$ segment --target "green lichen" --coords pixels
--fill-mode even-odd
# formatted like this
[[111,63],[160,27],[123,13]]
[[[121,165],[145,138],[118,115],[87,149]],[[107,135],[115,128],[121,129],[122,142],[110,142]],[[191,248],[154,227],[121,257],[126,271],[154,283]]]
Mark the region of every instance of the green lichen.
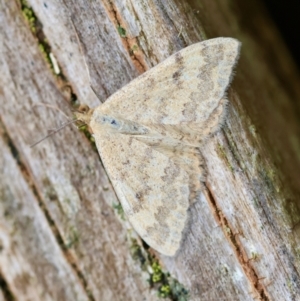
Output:
[[29,6],[27,2],[28,1],[23,0],[22,2],[21,0],[21,6],[23,15],[27,21],[29,25],[30,29],[33,33],[36,33],[36,23],[37,19],[33,11]]
[[171,300],[178,301],[184,301],[188,300],[188,296],[189,296],[188,292],[176,279],[172,278],[168,272],[163,271],[163,269],[155,257],[150,256],[149,260],[151,265],[150,265],[152,272],[149,279],[150,286],[157,289],[157,293],[159,297],[163,298],[167,298]]
[[29,5],[26,0],[20,0],[21,8],[24,17],[27,21],[29,25],[29,27],[32,33],[36,38],[38,41],[38,45],[41,52],[51,70],[52,70],[53,74],[57,75],[54,70],[54,67],[51,58],[50,59],[51,48],[42,30],[42,27],[35,14],[33,10]]
[[225,163],[228,168],[233,172],[234,170],[233,166],[230,163],[224,148],[222,145],[218,144],[217,150],[216,150],[218,155]]
[[130,55],[134,55],[135,52],[139,50],[139,47],[137,45],[133,45],[130,50],[130,52],[129,50]]
[[95,138],[94,137],[90,132],[88,126],[84,124],[80,124],[78,127],[78,129],[82,132],[83,132],[86,137],[90,142],[92,146],[95,151],[97,150],[95,142]]
[[270,169],[268,171],[267,169],[268,167],[263,165],[263,163],[257,162],[257,165],[259,169],[258,171],[261,178],[264,184],[264,187],[267,187],[268,190],[273,196],[275,193],[279,188],[276,189],[275,184],[274,171]]
[[57,194],[55,190],[51,184],[50,181],[47,181],[48,185],[47,186],[45,185],[46,188],[45,193],[45,197],[49,199],[50,201],[54,201],[58,199],[58,198]]
[[230,228],[226,225],[224,225],[224,230],[226,234],[230,236],[232,233]]
[[67,249],[69,249],[77,245],[79,241],[79,234],[76,228],[72,226],[71,226],[68,232],[68,236],[67,240],[66,245],[65,245]]
[[235,137],[233,137],[231,132],[229,130],[225,132],[227,138],[228,146],[230,152],[232,156],[232,161],[234,160],[239,166],[244,172],[245,166],[243,160],[240,156],[239,152],[238,151],[239,149],[237,145],[236,144]]
[[144,249],[143,251],[141,247],[138,243],[137,240],[132,238],[131,241],[131,246],[130,248],[132,257],[134,260],[139,262],[141,267],[143,271],[146,271],[147,269],[147,265],[146,267],[147,261],[147,254]]
[[164,298],[168,298],[166,297],[170,296],[171,292],[171,289],[169,285],[162,285],[159,290],[159,294],[158,292],[159,297]]
[[136,239],[131,239],[131,253],[134,260],[139,262],[142,270],[148,274],[148,281],[151,289],[156,290],[157,294],[160,298],[168,298],[168,300],[177,301],[187,301],[189,296],[188,292],[176,279],[172,278],[168,272],[164,271],[158,260],[154,255],[150,253],[151,250],[147,244],[143,242],[142,245],[138,243]]
[[292,293],[293,289],[293,284],[291,280],[289,278],[286,283],[287,283],[288,290],[289,289]]
[[47,58],[48,63],[50,63],[50,58],[48,61],[48,56],[46,47],[43,43],[39,43],[38,45],[39,49],[43,55],[43,56]]
[[257,139],[257,131],[255,125],[251,124],[249,127],[249,131],[254,138]]
[[256,197],[252,199],[253,204],[256,209],[260,208],[259,199]]
[[149,284],[152,289],[157,291],[157,295],[161,298],[167,298],[173,301],[187,301],[189,296],[188,292],[176,279],[172,278],[168,272],[164,271],[157,258],[150,253],[150,249],[145,243],[141,246],[136,239],[132,239],[131,252],[134,259],[139,262],[143,271],[147,272],[149,276],[148,280]]
[[123,208],[121,204],[119,202],[118,204],[114,203],[112,206],[116,211],[118,215],[119,215],[121,219],[125,221],[126,220]]
[[225,264],[221,266],[220,271],[221,275],[226,276],[229,274],[229,267]]
[[251,254],[251,258],[249,259],[256,261],[260,259],[260,257],[259,253],[252,251]]
[[123,38],[127,37],[126,36],[126,31],[123,27],[119,26],[117,28],[119,35]]
[[133,45],[131,48],[132,52],[138,51],[139,49],[140,48],[136,45]]
[[153,274],[151,276],[151,281],[152,283],[156,283],[162,281],[163,275],[161,267],[158,263],[158,262],[155,261],[153,262],[151,268],[152,266]]

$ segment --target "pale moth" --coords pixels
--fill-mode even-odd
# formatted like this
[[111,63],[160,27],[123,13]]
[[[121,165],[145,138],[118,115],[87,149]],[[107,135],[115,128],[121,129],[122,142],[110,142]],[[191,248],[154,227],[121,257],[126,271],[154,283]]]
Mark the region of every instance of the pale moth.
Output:
[[226,90],[232,78],[234,67],[239,57],[240,43],[234,38],[215,38],[192,45],[178,52],[134,80],[107,99],[105,103],[92,110],[88,109],[76,114],[77,119],[89,125],[93,132],[99,154],[117,195],[132,226],[147,244],[164,255],[173,256],[179,248],[188,218],[188,209],[191,203],[195,202],[203,186],[204,170],[201,149],[206,140],[220,128],[226,115]]

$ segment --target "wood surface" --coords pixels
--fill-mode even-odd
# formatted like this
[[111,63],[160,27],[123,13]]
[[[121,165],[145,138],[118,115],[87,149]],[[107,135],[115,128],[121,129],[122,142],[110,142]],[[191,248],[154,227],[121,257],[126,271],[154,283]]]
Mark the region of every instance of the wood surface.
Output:
[[[36,16],[32,24],[25,16],[24,7],[16,0],[0,0],[1,69],[0,86],[0,177],[0,300],[102,300],[159,300],[158,293],[162,286],[171,288],[170,300],[300,300],[300,176],[299,75],[279,35],[259,2],[223,1],[148,1],[100,0],[96,1],[28,0]],[[234,81],[228,93],[229,100],[228,117],[222,130],[206,145],[204,155],[207,167],[206,191],[190,210],[190,222],[180,250],[175,257],[164,257],[147,248],[136,235],[122,214],[118,201],[97,153],[89,140],[73,124],[34,147],[30,145],[67,120],[66,116],[72,117],[74,99],[94,107],[131,80],[177,51],[193,43],[218,36],[230,36],[242,41],[242,50]],[[40,47],[45,38],[56,58],[63,76],[54,75]],[[153,282],[157,264],[163,268],[162,281]]]

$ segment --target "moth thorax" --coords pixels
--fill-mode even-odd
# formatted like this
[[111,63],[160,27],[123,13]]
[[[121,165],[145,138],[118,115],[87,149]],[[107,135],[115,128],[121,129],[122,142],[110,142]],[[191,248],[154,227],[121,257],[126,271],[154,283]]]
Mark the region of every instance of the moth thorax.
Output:
[[141,125],[137,123],[130,120],[125,119],[121,117],[117,117],[113,116],[99,114],[95,116],[94,115],[93,122],[94,122],[99,126],[105,127],[108,130],[113,131],[124,134],[135,135],[143,135],[147,133],[148,133],[148,129]]
[[86,105],[80,105],[76,113],[75,111],[75,115],[77,119],[77,120],[83,122],[85,124],[89,125],[91,120],[92,115],[94,111],[95,110],[91,109]]

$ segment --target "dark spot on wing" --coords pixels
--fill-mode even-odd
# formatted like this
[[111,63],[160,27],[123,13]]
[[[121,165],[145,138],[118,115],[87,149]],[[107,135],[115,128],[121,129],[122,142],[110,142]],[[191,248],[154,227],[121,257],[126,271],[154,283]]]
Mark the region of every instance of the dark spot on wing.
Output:
[[149,78],[147,80],[147,88],[151,88],[155,86],[155,79],[154,78],[149,76]]
[[182,77],[182,72],[180,68],[179,70],[178,70],[175,72],[174,72],[172,77],[174,82],[178,87],[179,90],[181,88],[179,87],[183,84]]
[[[154,225],[145,229],[148,237],[155,237],[156,242],[159,244],[160,244],[164,245],[166,241],[170,236],[170,231],[167,225],[165,223],[162,227],[160,224],[155,223]],[[158,235],[160,236],[157,236]]]
[[131,207],[133,208],[131,209],[134,214],[138,213],[139,212],[143,209],[141,203],[135,203],[135,205]]
[[137,192],[136,194],[136,198],[141,202],[145,201],[144,200],[143,195],[143,193]]
[[198,103],[196,102],[188,102],[184,104],[185,109],[183,111],[183,116],[185,117],[185,121],[192,122],[192,121],[196,121],[197,115],[196,116],[197,108]]
[[152,148],[148,147],[149,148],[146,148],[145,154],[147,158],[152,159],[153,157],[153,152]]
[[181,75],[181,71],[179,70],[174,73],[173,74],[173,78],[174,80],[178,80],[178,79]]
[[184,62],[182,54],[179,52],[175,54],[175,58],[176,64],[179,64],[177,65],[182,66]]
[[167,183],[170,184],[173,182],[178,175],[179,174],[179,170],[178,166],[176,166],[173,162],[171,163],[170,161],[170,164],[164,170],[165,175],[161,177],[162,180]]
[[159,206],[158,208],[157,206],[157,211],[154,215],[156,219],[159,223],[159,224],[163,225],[167,219],[170,213],[169,207],[168,209],[166,206]]

